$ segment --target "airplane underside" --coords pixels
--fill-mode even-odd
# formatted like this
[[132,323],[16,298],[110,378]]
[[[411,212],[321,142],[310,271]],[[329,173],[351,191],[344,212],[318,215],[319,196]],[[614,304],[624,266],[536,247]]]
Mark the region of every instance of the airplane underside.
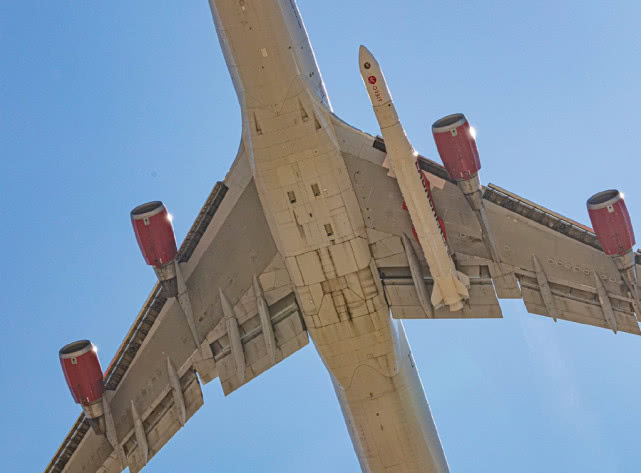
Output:
[[411,145],[400,122],[381,67],[371,53],[362,45],[358,57],[360,71],[383,137],[373,137],[346,124],[334,114],[295,0],[209,0],[214,23],[241,107],[244,128],[239,151],[225,180],[216,185],[179,250],[168,211],[160,200],[140,205],[130,213],[134,231],[146,263],[154,268],[159,280],[104,375],[94,347],[87,339],[66,345],[58,354],[72,395],[84,410],[45,472],[139,472],[204,403],[200,386],[218,378],[227,396],[312,341],[327,369],[363,473],[447,473],[449,469],[401,319],[467,319],[503,317],[498,298],[522,298],[530,313],[641,335],[637,273],[641,255],[633,250],[634,234],[621,192],[612,189],[592,196],[587,204],[594,231],[494,185],[482,188],[479,176],[480,162],[473,129],[463,114],[453,114],[436,121],[431,129],[445,167],[420,156]]

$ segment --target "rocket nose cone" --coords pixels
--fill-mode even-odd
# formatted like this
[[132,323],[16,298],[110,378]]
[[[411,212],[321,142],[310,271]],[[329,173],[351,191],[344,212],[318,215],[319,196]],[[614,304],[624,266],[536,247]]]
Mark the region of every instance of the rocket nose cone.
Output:
[[361,71],[370,69],[374,66],[378,67],[378,63],[372,54],[365,46],[361,45],[359,49],[359,63]]

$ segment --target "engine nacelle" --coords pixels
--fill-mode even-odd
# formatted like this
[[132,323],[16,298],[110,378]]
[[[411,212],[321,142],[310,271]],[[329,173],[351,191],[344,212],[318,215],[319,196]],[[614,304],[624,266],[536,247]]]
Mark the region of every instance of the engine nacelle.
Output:
[[432,130],[438,152],[447,171],[451,178],[458,182],[461,181],[467,181],[476,176],[481,167],[479,155],[474,134],[466,118],[463,114],[458,113],[447,116],[436,121],[432,126]]
[[175,263],[177,252],[177,247],[170,215],[162,202],[154,201],[136,207],[131,212],[131,220],[139,247],[146,262],[153,267],[168,297],[175,297],[177,293],[177,285]]
[[80,404],[89,419],[95,419],[103,415],[102,399],[104,392],[103,374],[97,354],[96,347],[88,340],[80,340],[64,346],[59,352],[60,361],[67,384],[76,403]]
[[157,267],[160,267],[174,261],[177,253],[177,247],[172,224],[168,211],[162,202],[158,201],[154,201],[138,206],[131,211],[131,219],[136,237],[143,256],[147,264]]
[[587,202],[588,213],[594,230],[600,242],[604,252],[610,256],[622,256],[629,252],[633,247],[635,243],[635,239],[630,217],[624,199],[623,194],[617,190],[607,190],[596,194],[589,198]]

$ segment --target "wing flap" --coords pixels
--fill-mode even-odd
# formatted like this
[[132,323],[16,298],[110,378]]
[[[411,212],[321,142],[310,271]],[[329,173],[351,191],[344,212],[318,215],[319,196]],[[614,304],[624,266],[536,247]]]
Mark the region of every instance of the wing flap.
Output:
[[[527,310],[531,313],[599,327],[612,330],[612,327],[608,321],[596,291],[586,287],[582,290],[550,282],[550,287],[554,302],[554,314],[549,310],[545,302],[536,278],[520,275],[520,280],[523,299]],[[611,293],[610,300],[616,321],[616,330],[641,335],[640,329],[630,303],[616,298]]]
[[[502,313],[490,277],[470,277],[470,286],[469,290],[470,300],[460,311],[451,312],[445,306],[435,310],[433,319],[464,319],[487,318],[502,318]],[[388,269],[383,280],[386,297],[394,318],[399,319],[422,319],[427,318],[421,306],[416,290],[409,274],[409,269],[401,267],[396,276],[406,272],[405,276],[392,278]],[[427,288],[428,294],[432,293],[433,285],[431,278],[426,278],[424,283]]]
[[307,332],[294,294],[290,292],[289,294],[269,307],[276,349],[273,361],[260,323],[258,311],[240,326],[242,344],[246,368],[243,379],[239,379],[229,336],[226,331],[220,330],[209,341],[212,352],[217,366],[218,374],[225,396],[229,394],[305,346],[309,341]]
[[[261,274],[253,280],[243,293],[235,297],[231,303],[224,290],[222,295],[226,300],[227,310],[222,300],[214,304],[213,310],[221,313],[222,317],[217,317],[219,323],[211,330],[202,344],[200,352],[205,358],[194,361],[204,382],[210,382],[214,377],[207,374],[207,370],[217,375],[226,396],[309,343],[308,336],[288,272],[285,267],[282,257],[277,253]],[[239,373],[239,363],[244,363],[245,369]],[[239,327],[229,332],[230,323]],[[230,322],[228,318],[234,318],[235,322]],[[205,365],[206,370],[200,370]]]
[[[152,458],[176,433],[182,426],[182,420],[171,389],[168,389],[146,416],[143,417],[143,425],[149,450],[148,459]],[[185,407],[186,420],[190,419],[193,415],[203,404],[203,395],[196,375],[191,365],[180,379]],[[141,452],[137,447],[136,437],[132,432],[123,445],[128,459],[130,473],[137,473],[147,464],[141,456]]]

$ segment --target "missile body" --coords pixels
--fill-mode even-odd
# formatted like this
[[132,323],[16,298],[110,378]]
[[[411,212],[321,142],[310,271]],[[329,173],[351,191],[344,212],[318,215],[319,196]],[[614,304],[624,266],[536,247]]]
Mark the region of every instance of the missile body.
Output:
[[469,277],[457,271],[441,228],[437,219],[437,214],[426,194],[427,189],[418,165],[417,154],[409,141],[401,124],[380,66],[372,54],[362,45],[359,52],[360,71],[370,98],[386,145],[388,162],[397,180],[434,281],[431,304],[436,308],[447,304],[452,312],[461,309],[465,300],[469,299]]

